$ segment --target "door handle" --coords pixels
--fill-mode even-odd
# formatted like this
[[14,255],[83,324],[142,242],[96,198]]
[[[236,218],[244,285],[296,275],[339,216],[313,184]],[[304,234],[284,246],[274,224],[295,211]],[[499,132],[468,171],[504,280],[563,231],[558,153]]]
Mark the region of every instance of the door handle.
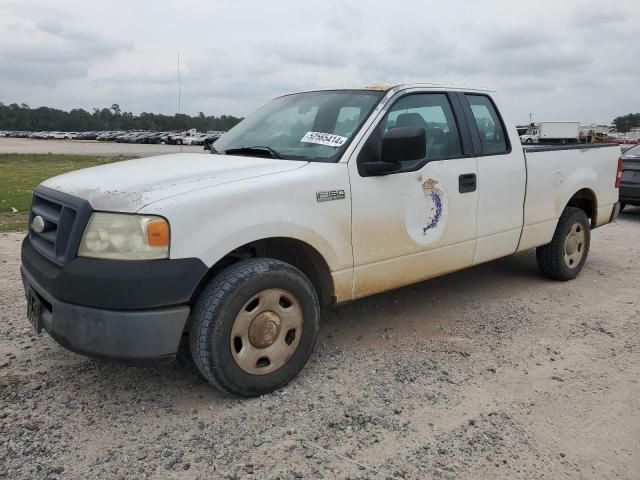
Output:
[[470,173],[472,174],[461,174],[459,177],[459,193],[466,193],[475,191],[477,187],[477,179],[476,174]]

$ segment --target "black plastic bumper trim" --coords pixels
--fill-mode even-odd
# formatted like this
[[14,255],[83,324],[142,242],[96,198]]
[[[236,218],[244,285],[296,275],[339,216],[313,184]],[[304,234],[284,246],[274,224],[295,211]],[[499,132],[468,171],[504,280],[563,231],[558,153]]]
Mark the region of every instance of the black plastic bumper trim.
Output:
[[25,238],[22,245],[22,268],[50,295],[58,301],[86,307],[115,310],[132,310],[160,308],[188,304],[208,270],[207,266],[200,260],[195,258],[136,261],[107,260],[77,257],[61,268],[48,260],[33,247],[29,239]]
[[619,193],[620,201],[633,205],[640,205],[640,185],[627,185],[623,184],[620,186]]
[[41,325],[61,346],[72,351],[90,356],[139,364],[164,363],[172,361],[177,353],[180,340],[190,312],[189,306],[185,305],[159,309],[127,311],[118,311],[91,308],[62,302],[50,295],[23,267],[21,271],[25,290],[30,289],[35,292],[42,302],[41,313]]

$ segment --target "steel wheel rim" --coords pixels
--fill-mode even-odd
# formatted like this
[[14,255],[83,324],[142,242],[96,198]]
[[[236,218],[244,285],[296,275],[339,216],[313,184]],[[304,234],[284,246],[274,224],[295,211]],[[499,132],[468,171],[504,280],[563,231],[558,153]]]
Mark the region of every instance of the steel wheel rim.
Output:
[[584,252],[586,241],[585,229],[581,223],[574,223],[571,227],[565,239],[564,252],[564,260],[567,267],[572,269],[577,267],[582,259]]
[[293,355],[297,349],[301,338],[303,326],[303,316],[300,304],[296,297],[288,291],[280,289],[266,289],[252,296],[242,307],[235,318],[230,335],[230,346],[233,357],[238,367],[249,374],[258,375],[263,375],[271,373],[282,367]]

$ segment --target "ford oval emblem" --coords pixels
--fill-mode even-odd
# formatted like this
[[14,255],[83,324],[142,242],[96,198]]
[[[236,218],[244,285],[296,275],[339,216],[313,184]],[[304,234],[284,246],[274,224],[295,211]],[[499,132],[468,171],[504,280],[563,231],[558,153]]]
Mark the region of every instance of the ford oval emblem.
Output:
[[40,216],[38,215],[33,218],[31,225],[32,230],[36,232],[37,233],[41,233],[44,231],[45,225],[44,219]]

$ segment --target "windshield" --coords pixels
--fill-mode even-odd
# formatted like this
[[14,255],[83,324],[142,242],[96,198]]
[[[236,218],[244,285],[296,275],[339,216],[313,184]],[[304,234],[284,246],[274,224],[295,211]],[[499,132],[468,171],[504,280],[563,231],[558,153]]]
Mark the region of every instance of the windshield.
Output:
[[267,156],[277,158],[330,162],[336,161],[384,93],[377,91],[320,91],[289,95],[275,99],[252,114],[238,124],[214,143],[215,153],[225,154],[257,156]]
[[637,145],[629,149],[622,154],[625,156],[632,156],[637,157],[635,156],[640,156],[640,145]]

